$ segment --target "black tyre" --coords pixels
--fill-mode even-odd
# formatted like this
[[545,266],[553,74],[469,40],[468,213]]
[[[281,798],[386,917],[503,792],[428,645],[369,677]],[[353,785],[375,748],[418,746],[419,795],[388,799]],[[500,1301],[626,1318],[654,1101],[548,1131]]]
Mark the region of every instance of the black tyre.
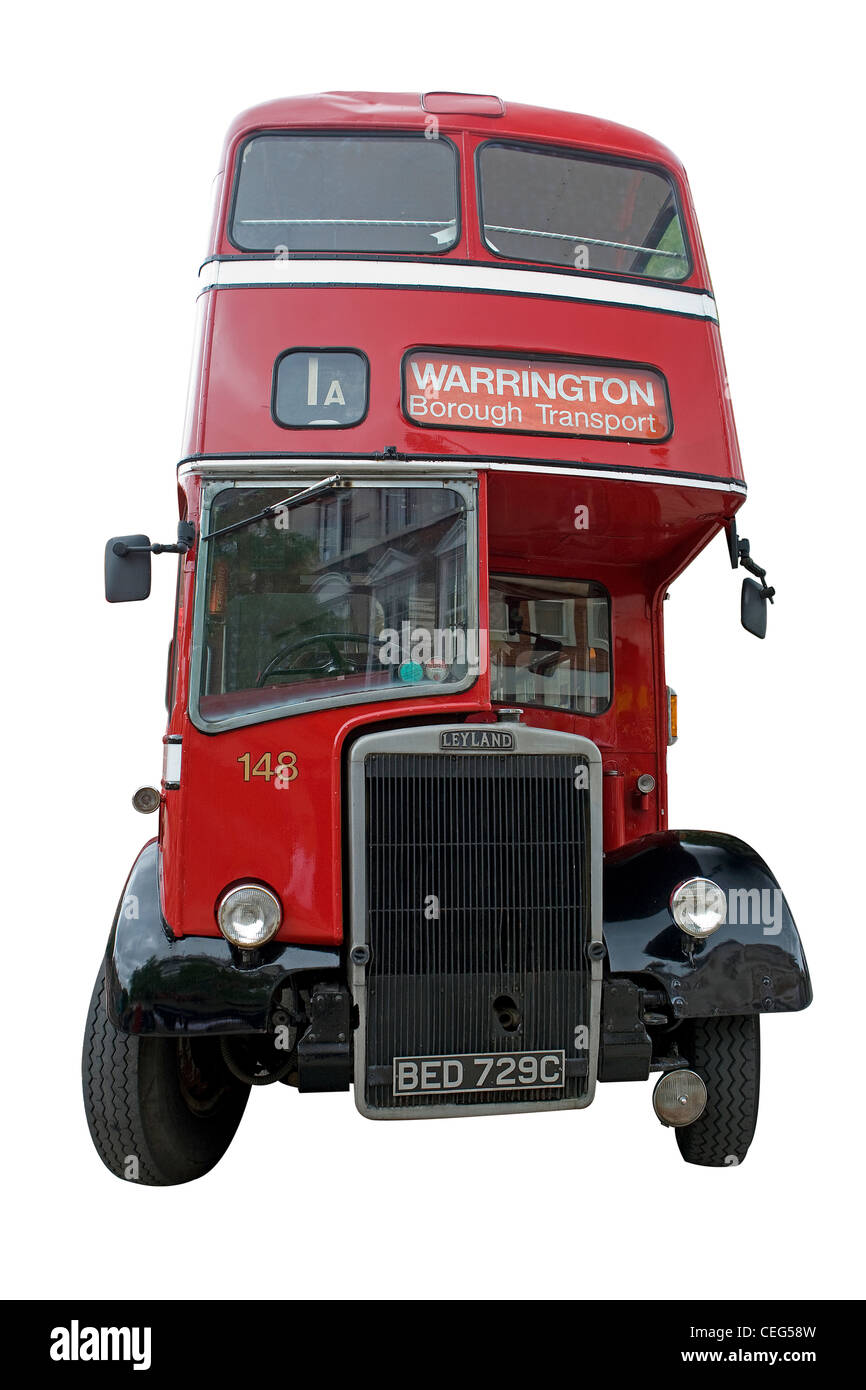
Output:
[[186,1183],[213,1169],[230,1144],[247,1103],[250,1087],[231,1074],[222,1059],[219,1038],[139,1037],[117,1031],[108,1017],[105,1002],[105,975],[101,969],[91,999],[83,1047],[82,1072],[84,1103],[93,1144],[104,1164],[116,1176],[145,1185],[160,1186]]
[[684,1039],[684,1050],[691,1060],[692,1067],[703,1079],[707,1088],[707,1105],[701,1117],[692,1124],[676,1130],[677,1142],[684,1161],[701,1166],[736,1166],[744,1160],[755,1132],[759,1101],[760,1055],[759,1016],[752,1015],[711,1018],[692,1022]]

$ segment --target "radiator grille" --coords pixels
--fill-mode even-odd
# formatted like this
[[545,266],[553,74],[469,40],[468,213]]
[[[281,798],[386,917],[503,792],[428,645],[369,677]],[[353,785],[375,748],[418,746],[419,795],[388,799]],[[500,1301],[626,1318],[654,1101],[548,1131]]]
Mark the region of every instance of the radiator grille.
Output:
[[[587,1089],[587,1054],[575,1050],[575,1029],[589,1024],[590,982],[585,947],[589,938],[589,792],[576,773],[586,765],[576,754],[487,754],[369,753],[365,759],[366,881],[366,938],[371,954],[367,973],[366,1102],[371,1110],[442,1104],[485,1106],[526,1101],[536,1104],[580,1097]],[[565,1089],[544,1088],[517,1095],[483,1091],[448,1095],[394,1097],[391,1080],[394,1057],[564,1049],[567,1059]],[[516,1011],[503,1011],[502,1000],[516,1004]]]

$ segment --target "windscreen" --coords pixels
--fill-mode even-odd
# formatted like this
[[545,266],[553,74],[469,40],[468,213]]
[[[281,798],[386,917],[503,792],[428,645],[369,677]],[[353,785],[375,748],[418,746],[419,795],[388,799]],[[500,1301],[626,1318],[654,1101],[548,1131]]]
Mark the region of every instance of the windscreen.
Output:
[[489,144],[482,147],[479,157],[480,200],[484,240],[492,252],[511,259],[528,260],[584,271],[677,280],[687,276],[690,266],[672,180],[660,172],[645,166],[612,163],[548,149]]
[[[226,720],[275,706],[369,699],[395,692],[428,696],[452,689],[475,671],[478,659],[468,627],[466,496],[450,487],[428,486],[353,487],[331,493],[226,534],[202,542],[205,596],[199,610],[201,658],[199,713],[205,722]],[[207,532],[216,532],[273,505],[287,495],[284,489],[234,488],[218,492],[211,507]]]
[[230,231],[231,240],[241,251],[442,253],[457,241],[458,197],[457,155],[454,146],[445,139],[427,140],[420,136],[268,134],[251,138],[244,147],[237,179]]

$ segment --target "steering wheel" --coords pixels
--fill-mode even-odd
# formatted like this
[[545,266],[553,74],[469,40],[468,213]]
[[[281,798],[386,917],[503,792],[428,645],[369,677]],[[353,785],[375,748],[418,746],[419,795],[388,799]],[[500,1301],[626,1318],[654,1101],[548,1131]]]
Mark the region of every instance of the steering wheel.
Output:
[[[339,652],[339,645],[354,642],[362,642],[370,646],[379,641],[368,634],[346,632],[327,632],[307,635],[281,648],[271,660],[256,681],[256,688],[262,688],[270,677],[278,675],[306,675],[310,676],[354,674],[367,666],[368,657],[361,662]],[[321,644],[328,651],[324,661],[309,667],[280,665],[294,653],[314,644]]]

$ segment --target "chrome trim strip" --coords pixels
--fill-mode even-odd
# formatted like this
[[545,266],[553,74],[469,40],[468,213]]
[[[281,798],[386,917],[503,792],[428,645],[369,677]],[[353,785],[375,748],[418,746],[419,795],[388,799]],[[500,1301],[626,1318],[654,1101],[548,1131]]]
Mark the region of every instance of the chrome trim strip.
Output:
[[646,473],[635,470],[607,470],[603,468],[538,466],[524,463],[492,462],[484,466],[491,471],[537,473],[563,476],[600,478],[610,481],[643,482],[658,483],[662,485],[740,493],[745,495],[747,491],[746,484],[737,480],[727,479],[696,478],[680,475],[666,476],[661,472]]
[[179,477],[196,475],[205,479],[242,479],[247,486],[255,479],[268,486],[275,486],[275,474],[290,478],[293,484],[313,471],[320,480],[336,467],[343,478],[350,481],[355,478],[369,484],[371,479],[380,479],[390,487],[396,479],[406,479],[407,468],[411,469],[410,483],[425,480],[474,482],[479,470],[488,466],[460,460],[429,461],[364,459],[346,459],[336,456],[313,458],[282,456],[270,458],[237,456],[216,458],[205,457],[181,463],[177,470]]
[[342,458],[334,455],[325,458],[307,459],[292,456],[209,458],[184,462],[178,465],[178,477],[196,475],[206,478],[239,478],[260,477],[263,483],[273,483],[273,473],[295,476],[297,472],[308,473],[312,468],[324,474],[329,466],[337,464],[345,477],[381,477],[391,483],[395,477],[404,478],[409,466],[412,478],[436,478],[443,481],[465,481],[482,471],[500,471],[575,478],[588,477],[611,481],[638,482],[735,493],[746,496],[748,486],[741,480],[692,476],[598,466],[535,464],[530,461],[499,461],[486,459],[434,460],[403,459],[398,461]]

